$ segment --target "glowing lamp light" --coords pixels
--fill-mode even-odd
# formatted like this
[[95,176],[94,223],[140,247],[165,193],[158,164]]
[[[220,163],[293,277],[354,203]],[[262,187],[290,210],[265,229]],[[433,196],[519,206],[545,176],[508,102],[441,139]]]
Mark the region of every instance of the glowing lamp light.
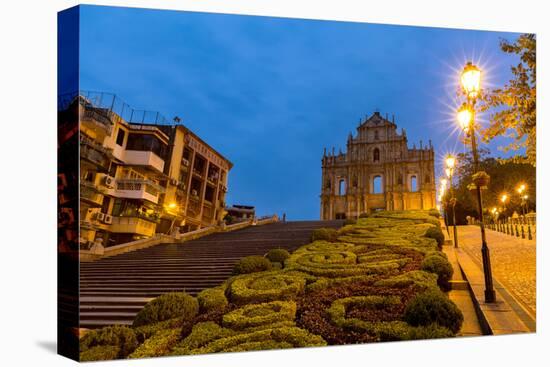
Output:
[[169,204],[168,207],[168,208],[173,209],[175,209],[177,206],[177,204],[173,202]]
[[525,184],[522,184],[518,187],[517,192],[521,194],[524,190],[525,192],[526,186]]
[[475,98],[479,94],[481,82],[481,72],[479,68],[474,65],[469,61],[464,68],[462,72],[461,79],[461,84],[463,89],[466,93],[469,98]]
[[529,199],[528,198],[528,195],[524,195],[523,198],[525,200]]
[[504,204],[508,198],[507,194],[503,194],[501,197],[501,200]]
[[452,170],[450,168],[446,168],[445,171],[447,177],[450,178],[452,173]]
[[459,123],[461,127],[464,131],[468,131],[473,117],[473,113],[470,107],[465,103],[459,108],[458,112],[457,117]]
[[452,169],[455,167],[456,160],[454,159],[456,158],[451,155],[448,155],[445,160],[445,161],[447,168]]

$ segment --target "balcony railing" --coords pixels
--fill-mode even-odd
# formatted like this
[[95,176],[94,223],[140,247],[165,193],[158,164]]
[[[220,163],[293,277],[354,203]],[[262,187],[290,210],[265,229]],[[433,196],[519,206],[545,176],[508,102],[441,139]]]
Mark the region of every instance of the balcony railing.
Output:
[[131,217],[123,216],[113,217],[112,223],[109,229],[111,232],[120,233],[132,233],[147,236],[153,236],[155,233],[157,223],[153,221],[148,220],[135,216]]
[[93,184],[82,181],[80,187],[80,198],[95,206],[101,206],[103,201],[103,194],[96,189]]
[[142,199],[150,201],[158,205],[159,194],[165,192],[164,188],[149,180],[143,179],[136,179],[122,178],[116,180],[116,189],[113,196],[124,198],[137,199]]
[[162,173],[163,172],[165,163],[164,160],[151,151],[126,150],[124,156],[124,161],[126,164],[142,166],[152,168]]

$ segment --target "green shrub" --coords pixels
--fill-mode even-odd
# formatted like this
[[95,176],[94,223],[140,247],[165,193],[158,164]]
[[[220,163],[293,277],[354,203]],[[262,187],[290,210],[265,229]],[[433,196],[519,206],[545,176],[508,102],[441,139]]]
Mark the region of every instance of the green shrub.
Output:
[[322,346],[328,345],[322,338],[298,327],[285,325],[286,326],[252,330],[234,331],[220,327],[212,323],[202,323],[196,325],[191,334],[173,349],[172,355],[187,354],[200,354],[220,352],[237,352],[264,349],[273,349],[303,347]]
[[248,305],[224,315],[222,319],[222,325],[228,328],[238,330],[265,325],[273,324],[278,322],[287,321],[293,321],[296,313],[296,306],[295,302],[289,301],[275,301],[273,302]]
[[438,245],[441,248],[443,246],[445,238],[443,233],[440,227],[439,226],[435,227],[435,226],[429,228],[424,235],[425,237],[432,238],[436,240]]
[[257,255],[248,256],[243,258],[236,263],[233,270],[233,274],[247,274],[257,272],[267,271],[272,269],[272,265],[270,261],[266,258],[262,256]]
[[268,301],[292,299],[304,292],[306,281],[304,277],[287,273],[280,271],[273,271],[246,275],[238,277],[231,281],[228,287],[227,293],[231,301],[239,304],[248,303],[268,302]]
[[146,340],[151,337],[158,332],[164,330],[168,329],[181,328],[183,321],[181,317],[177,317],[156,323],[144,325],[133,328],[135,334],[139,344],[143,343]]
[[440,326],[434,323],[427,326],[411,327],[408,335],[407,339],[412,340],[433,339],[454,337],[454,333],[452,331],[445,327]]
[[199,304],[199,308],[200,312],[208,312],[214,310],[224,310],[227,305],[228,305],[228,301],[225,295],[225,289],[222,287],[216,287],[203,290],[197,295],[197,299]]
[[336,241],[338,233],[336,229],[332,228],[318,228],[320,229],[316,229],[312,232],[311,239],[312,242],[317,241],[327,241],[332,242]]
[[102,346],[96,346],[86,350],[80,353],[80,362],[98,361],[109,360],[120,358],[119,356],[120,348],[117,346],[107,345]]
[[356,220],[352,219],[346,219],[343,224],[344,226],[349,225],[354,225],[358,222]]
[[371,216],[367,213],[361,213],[359,216],[359,218],[368,218]]
[[166,355],[179,339],[180,333],[180,329],[166,329],[158,332],[148,339],[142,344],[132,353],[127,357],[132,358],[145,358],[161,356]]
[[430,209],[428,212],[428,214],[436,218],[440,218],[440,212],[436,209]]
[[[87,358],[88,361],[95,360],[90,358],[99,358],[103,356],[107,359],[113,359],[112,355],[116,348],[116,358],[124,358],[129,354],[137,347],[138,343],[134,330],[128,327],[116,325],[88,331],[80,341],[81,358]],[[106,347],[108,346],[112,348],[94,348],[95,347]],[[92,348],[95,350],[91,351]]]
[[178,317],[180,317],[185,321],[190,320],[198,314],[199,308],[198,301],[193,297],[183,292],[174,292],[164,294],[152,300],[144,306],[135,317],[133,324],[134,327],[150,324]]
[[416,290],[419,291],[434,290],[438,290],[437,283],[437,275],[435,274],[423,271],[412,271],[396,276],[380,280],[373,284],[378,287],[395,288],[405,288],[410,286],[414,284]]
[[450,284],[449,282],[453,274],[453,270],[452,266],[446,258],[439,255],[433,254],[425,257],[421,264],[421,269],[425,271],[433,273],[438,275],[438,284],[442,289],[446,290],[450,290]]
[[272,249],[264,256],[272,262],[275,262],[284,263],[285,260],[290,257],[290,253],[287,250],[283,249]]
[[447,298],[445,294],[440,291],[428,291],[417,295],[407,304],[404,314],[404,320],[412,326],[427,326],[434,323],[447,328],[455,334],[460,330],[463,320],[463,315],[456,305],[452,301]]

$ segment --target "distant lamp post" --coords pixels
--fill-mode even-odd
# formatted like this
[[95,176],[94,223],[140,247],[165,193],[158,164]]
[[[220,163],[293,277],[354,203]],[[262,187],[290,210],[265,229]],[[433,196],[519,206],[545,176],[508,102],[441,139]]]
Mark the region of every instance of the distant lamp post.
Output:
[[490,178],[488,174],[482,171],[478,171],[479,167],[479,160],[476,142],[475,127],[475,104],[481,90],[481,70],[468,61],[462,72],[460,80],[462,89],[466,97],[467,101],[459,108],[457,118],[462,128],[470,138],[474,163],[474,170],[476,173],[472,176],[477,198],[479,214],[482,245],[481,251],[482,255],[485,285],[485,302],[490,303],[497,301],[493,283],[489,249],[487,243],[483,215],[482,192],[482,187],[487,186]]
[[458,247],[458,239],[456,223],[456,216],[455,211],[456,199],[454,195],[453,182],[453,176],[456,159],[452,155],[448,155],[445,160],[446,168],[446,174],[449,180],[449,186],[451,198],[450,197],[450,202],[452,210],[453,231],[454,243],[454,247]]
[[528,199],[528,195],[526,193],[524,196],[523,192],[524,193],[526,189],[526,185],[524,184],[520,184],[517,189],[517,191],[521,198],[521,205],[522,213],[525,219],[526,212],[525,208],[527,199]]
[[450,236],[448,223],[447,212],[446,213],[447,207],[447,203],[445,202],[444,201],[447,184],[447,179],[445,178],[441,178],[440,183],[439,201],[442,203],[443,209],[443,213],[446,230],[449,236]]

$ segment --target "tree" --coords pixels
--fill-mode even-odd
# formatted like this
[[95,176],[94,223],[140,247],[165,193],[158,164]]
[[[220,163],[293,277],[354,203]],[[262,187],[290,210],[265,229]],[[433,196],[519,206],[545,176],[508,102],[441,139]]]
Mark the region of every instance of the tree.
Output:
[[520,56],[520,63],[511,67],[514,78],[502,88],[493,89],[485,93],[482,98],[481,111],[491,111],[489,126],[481,131],[483,140],[487,142],[498,136],[512,136],[513,140],[509,145],[504,147],[504,151],[526,149],[526,156],[520,156],[510,159],[516,162],[523,162],[536,166],[536,36],[532,34],[522,34],[516,41],[511,43],[506,40],[501,40],[500,47],[505,53],[516,54]]
[[[483,203],[486,210],[497,207],[504,216],[510,216],[515,211],[521,214],[521,207],[522,201],[520,196],[517,192],[518,185],[522,183],[526,185],[526,191],[523,193],[529,196],[529,209],[534,211],[536,203],[536,169],[530,164],[490,157],[488,149],[479,149],[479,169],[488,173],[491,177],[487,190],[483,190]],[[457,199],[455,210],[458,224],[464,224],[466,216],[478,217],[478,207],[474,193],[468,189],[468,185],[472,183],[472,177],[474,170],[472,152],[458,154],[455,174],[458,182],[455,188],[455,195]],[[509,198],[505,209],[500,200],[502,193],[507,193]]]

